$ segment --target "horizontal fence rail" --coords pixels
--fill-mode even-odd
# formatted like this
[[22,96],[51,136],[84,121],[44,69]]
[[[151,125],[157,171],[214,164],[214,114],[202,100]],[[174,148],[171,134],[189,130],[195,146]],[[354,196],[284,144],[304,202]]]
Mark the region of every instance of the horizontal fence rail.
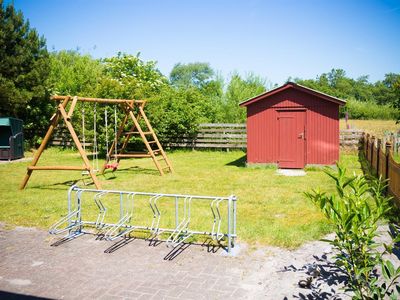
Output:
[[198,132],[194,138],[182,137],[184,138],[178,138],[173,141],[167,141],[167,146],[181,148],[190,148],[194,149],[203,148],[230,149],[245,149],[247,146],[246,124],[224,123],[204,123],[199,125]]
[[394,158],[392,143],[389,141],[384,142],[383,144],[381,139],[377,139],[373,136],[366,134],[363,138],[363,145],[362,150],[364,154],[366,159],[369,163],[373,174],[384,179],[388,179],[388,190],[389,194],[393,196],[397,205],[400,206],[400,165]]
[[[167,246],[176,247],[181,245],[195,235],[205,236],[225,247],[229,254],[236,238],[236,197],[232,195],[227,197],[173,194],[137,192],[131,191],[84,189],[74,186],[68,190],[68,213],[49,229],[49,234],[56,234],[67,233],[66,238],[73,238],[84,233],[86,228],[94,228],[101,239],[112,241],[119,238],[124,238],[134,231],[144,232],[148,234],[147,239],[153,242],[161,241],[160,236],[164,235],[168,236],[165,240]],[[161,225],[173,225],[174,226],[164,227]]]
[[[193,137],[182,136],[171,138],[163,143],[165,146],[175,148],[181,148],[200,149],[204,148],[213,149],[247,149],[247,139],[246,124],[226,123],[205,123],[199,124],[197,134]],[[363,135],[363,130],[347,129],[345,130],[340,130],[340,145],[342,149],[356,150],[360,147],[360,143]],[[52,142],[52,146],[69,146],[73,144],[66,129],[62,129],[57,133],[56,133]],[[87,143],[87,147],[91,147],[91,143]]]
[[345,130],[340,130],[339,139],[340,143],[340,147],[343,149],[356,150],[360,148],[362,140],[364,133],[362,130],[350,129],[343,129]]
[[[176,141],[168,141],[166,144],[171,147],[186,148],[190,148],[194,149],[199,148],[211,148],[234,149],[243,149],[247,148],[247,139],[246,124],[224,123],[205,123],[199,125],[198,134],[192,139],[185,137]],[[361,139],[363,135],[363,130],[347,129],[345,130],[340,130],[340,146],[345,149],[358,149],[360,146]]]

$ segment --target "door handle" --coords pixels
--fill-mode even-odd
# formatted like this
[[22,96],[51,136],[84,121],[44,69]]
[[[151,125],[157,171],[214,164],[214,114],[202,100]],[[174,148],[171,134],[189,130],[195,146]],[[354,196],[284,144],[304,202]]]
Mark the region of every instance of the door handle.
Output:
[[300,139],[304,139],[304,132],[303,132],[299,134],[298,137]]

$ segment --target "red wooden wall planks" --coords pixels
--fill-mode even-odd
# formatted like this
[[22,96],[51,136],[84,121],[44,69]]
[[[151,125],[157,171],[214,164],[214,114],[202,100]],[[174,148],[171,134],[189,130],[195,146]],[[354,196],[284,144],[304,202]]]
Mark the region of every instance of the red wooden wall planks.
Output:
[[305,128],[306,150],[305,164],[317,164],[330,165],[335,163],[339,157],[339,103],[328,101],[314,93],[311,94],[295,88],[287,88],[272,94],[263,99],[259,96],[260,100],[250,103],[247,107],[247,159],[249,163],[278,163],[279,157],[279,131],[278,112],[281,110],[291,110],[304,109],[306,114]]

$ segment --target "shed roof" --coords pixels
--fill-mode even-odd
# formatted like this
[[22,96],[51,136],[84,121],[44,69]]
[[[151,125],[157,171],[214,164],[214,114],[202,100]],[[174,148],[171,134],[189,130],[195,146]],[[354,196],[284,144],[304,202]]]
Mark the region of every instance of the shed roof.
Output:
[[345,105],[346,101],[329,95],[313,89],[297,84],[293,82],[287,82],[287,83],[283,85],[272,90],[268,91],[249,99],[238,104],[241,106],[247,106],[256,102],[267,98],[273,95],[292,88],[298,90],[315,96],[323,100],[335,103],[341,105]]

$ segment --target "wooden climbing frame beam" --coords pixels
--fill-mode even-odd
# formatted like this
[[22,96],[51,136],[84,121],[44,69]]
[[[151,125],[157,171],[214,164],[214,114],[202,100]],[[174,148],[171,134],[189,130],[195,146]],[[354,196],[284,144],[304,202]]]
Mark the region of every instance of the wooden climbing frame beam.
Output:
[[[91,102],[109,104],[134,103],[138,103],[138,104],[147,102],[144,100],[132,100],[124,99],[110,99],[96,98],[80,97],[76,97],[77,101],[84,102]],[[61,101],[66,99],[67,98],[73,98],[70,96],[53,96],[52,95],[51,100]]]
[[[123,110],[125,114],[117,132],[111,147],[108,151],[106,161],[100,172],[103,174],[111,157],[117,158],[118,163],[121,158],[146,157],[151,157],[160,174],[163,175],[166,171],[173,172],[172,166],[169,161],[150,123],[145,114],[143,109],[146,103],[146,100],[118,99],[108,99],[71,96],[53,96],[50,100],[59,101],[57,111],[50,119],[51,123],[47,132],[40,146],[35,154],[31,165],[27,167],[27,172],[19,188],[24,189],[31,175],[34,170],[58,170],[87,171],[97,189],[102,188],[97,178],[95,172],[77,135],[71,122],[74,111],[78,102],[85,102],[107,104],[119,104]],[[63,120],[83,161],[83,166],[37,166],[38,161],[60,120]],[[147,152],[141,153],[124,153],[129,141],[133,134],[139,134],[146,146]],[[118,153],[112,154],[120,137],[125,136],[122,146]],[[123,132],[129,120],[133,122],[129,132]],[[143,127],[139,122],[142,118],[144,122]],[[67,107],[70,102],[68,112]],[[159,158],[155,157],[162,156]]]
[[72,166],[28,166],[27,169],[30,170],[69,170],[84,171],[88,169],[86,167]]

